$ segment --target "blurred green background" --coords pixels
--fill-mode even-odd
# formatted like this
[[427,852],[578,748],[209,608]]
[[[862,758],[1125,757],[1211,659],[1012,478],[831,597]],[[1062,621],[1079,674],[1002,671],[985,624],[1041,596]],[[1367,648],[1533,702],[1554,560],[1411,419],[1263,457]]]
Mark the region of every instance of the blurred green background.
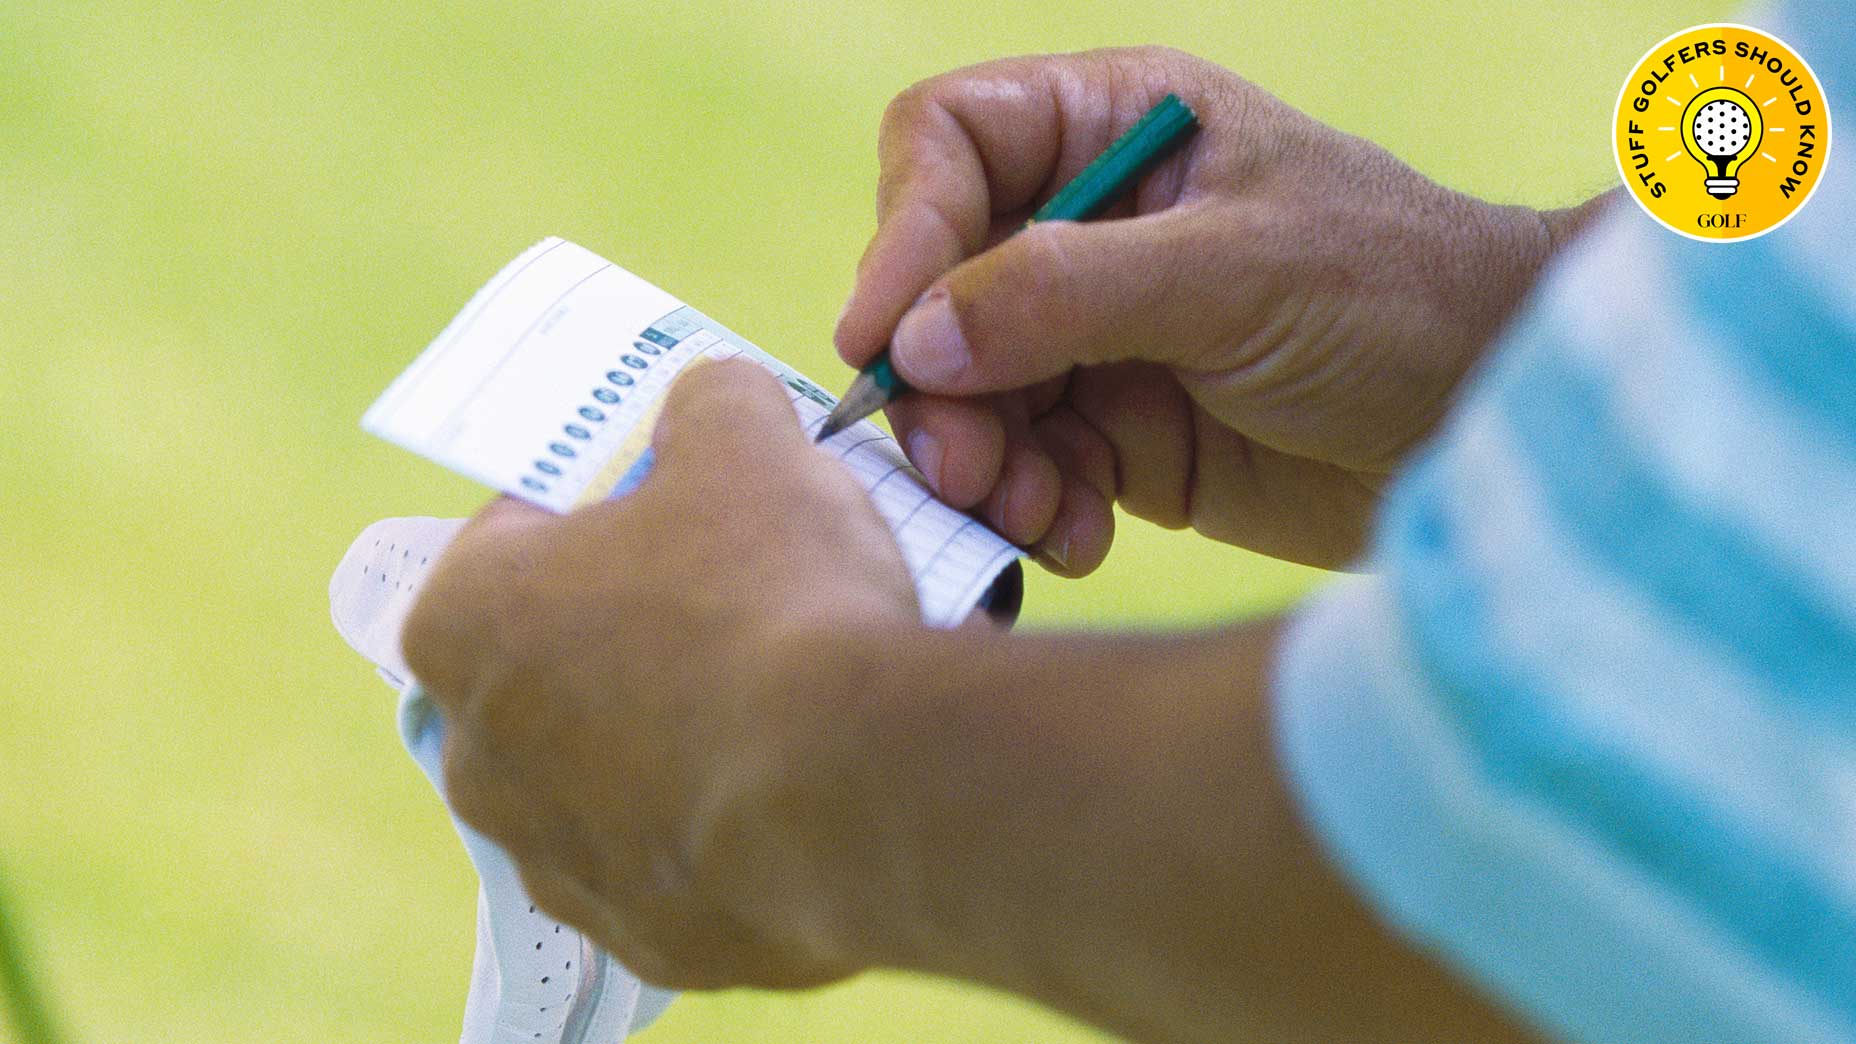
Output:
[[[829,332],[872,221],[874,134],[884,102],[915,79],[992,56],[1126,43],[1172,43],[1224,63],[1323,119],[1381,142],[1442,182],[1504,201],[1563,205],[1615,183],[1605,124],[1623,74],[1645,48],[1675,29],[1727,13],[1722,3],[1200,4],[1090,0],[1021,4],[951,0],[868,3],[469,4],[346,2],[107,3],[11,1],[0,6],[0,458],[6,505],[0,549],[0,864],[38,974],[75,1039],[116,1042],[435,1042],[455,1040],[470,959],[474,880],[439,805],[394,738],[391,694],[330,629],[325,580],[353,534],[380,515],[469,513],[485,492],[357,430],[359,413],[499,265],[544,234],[566,235],[655,281],[834,386],[850,377],[828,349]],[[1095,1036],[1031,1006],[953,984],[878,973],[813,993],[688,996],[642,1038],[646,1042],[1065,1041]],[[1319,580],[1314,574],[1127,522],[1109,566],[1085,582],[1032,581],[1026,624],[1160,627],[1282,608]]]

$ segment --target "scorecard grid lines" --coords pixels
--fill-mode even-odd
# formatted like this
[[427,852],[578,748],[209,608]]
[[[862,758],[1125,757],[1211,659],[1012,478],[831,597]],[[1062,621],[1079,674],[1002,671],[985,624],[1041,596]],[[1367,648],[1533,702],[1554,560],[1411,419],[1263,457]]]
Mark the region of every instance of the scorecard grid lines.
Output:
[[[956,515],[961,520],[939,538],[911,525],[923,508],[937,501],[891,437],[866,419],[828,438],[825,445],[833,448],[838,459],[851,468],[895,536],[918,590],[923,592],[923,617],[933,620],[955,613],[968,592],[949,599],[947,607],[929,604],[926,593],[946,586],[935,583],[937,566],[951,573],[984,573],[986,585],[997,572],[989,567],[1014,559],[1019,552],[972,518]],[[788,394],[808,436],[824,423],[829,411],[789,387]],[[900,488],[889,481],[899,475],[907,486],[902,493],[887,492]]]

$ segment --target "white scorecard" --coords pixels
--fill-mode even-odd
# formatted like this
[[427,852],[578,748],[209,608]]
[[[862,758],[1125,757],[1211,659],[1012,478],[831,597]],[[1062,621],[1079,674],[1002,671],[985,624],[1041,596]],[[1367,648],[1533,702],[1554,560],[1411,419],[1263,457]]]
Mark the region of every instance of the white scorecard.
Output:
[[[650,435],[666,389],[680,371],[703,360],[746,355],[783,380],[808,434],[822,423],[835,399],[802,375],[666,292],[574,243],[551,237],[525,252],[495,276],[365,414],[364,429],[506,493],[558,512],[630,491],[650,469]],[[892,438],[867,420],[836,434],[825,443],[858,478],[893,531],[916,584],[925,623],[952,627],[964,619],[1019,552],[985,525],[935,500]]]

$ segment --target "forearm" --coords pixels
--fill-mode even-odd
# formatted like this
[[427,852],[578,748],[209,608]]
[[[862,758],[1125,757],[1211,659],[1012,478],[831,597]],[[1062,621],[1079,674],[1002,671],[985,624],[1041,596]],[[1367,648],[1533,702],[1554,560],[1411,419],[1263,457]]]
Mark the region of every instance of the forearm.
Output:
[[1169,637],[904,632],[833,645],[825,675],[842,686],[848,739],[862,752],[855,826],[863,870],[849,892],[871,920],[876,962],[973,979],[1026,995],[1141,1040],[1501,1041],[1529,1039],[1376,921],[1335,874],[1302,824],[1273,755],[1266,690],[1273,625]]

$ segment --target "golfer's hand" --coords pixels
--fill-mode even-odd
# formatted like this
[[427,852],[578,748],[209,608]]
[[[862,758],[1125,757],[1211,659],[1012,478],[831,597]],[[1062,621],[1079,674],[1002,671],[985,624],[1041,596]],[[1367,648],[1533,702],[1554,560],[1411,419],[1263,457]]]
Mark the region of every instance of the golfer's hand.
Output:
[[655,437],[656,469],[634,494],[558,517],[509,499],[493,504],[465,527],[439,563],[406,625],[403,650],[414,673],[446,715],[446,786],[457,814],[511,851],[531,896],[550,913],[581,928],[649,981],[672,986],[801,985],[849,974],[864,963],[861,926],[833,890],[833,870],[857,859],[832,847],[857,840],[836,819],[856,795],[843,776],[857,754],[837,708],[808,698],[807,667],[794,656],[795,641],[853,620],[919,624],[915,595],[893,538],[849,472],[811,449],[782,388],[758,366],[735,360],[692,369],[672,389]]
[[[1355,555],[1382,481],[1441,418],[1457,384],[1550,255],[1559,217],[1491,205],[1439,187],[1376,146],[1316,123],[1225,69],[1169,49],[1133,49],[998,61],[918,83],[891,103],[880,134],[879,227],[865,253],[835,338],[844,361],[861,366],[892,340],[896,367],[922,393],[891,407],[890,417],[909,454],[945,500],[979,510],[998,530],[1065,574],[1087,573],[1103,560],[1112,538],[1112,502],[1139,516],[1290,559],[1337,566]],[[1105,221],[1039,224],[1010,238],[1034,209],[1168,91],[1179,94],[1199,116],[1202,130]]]

